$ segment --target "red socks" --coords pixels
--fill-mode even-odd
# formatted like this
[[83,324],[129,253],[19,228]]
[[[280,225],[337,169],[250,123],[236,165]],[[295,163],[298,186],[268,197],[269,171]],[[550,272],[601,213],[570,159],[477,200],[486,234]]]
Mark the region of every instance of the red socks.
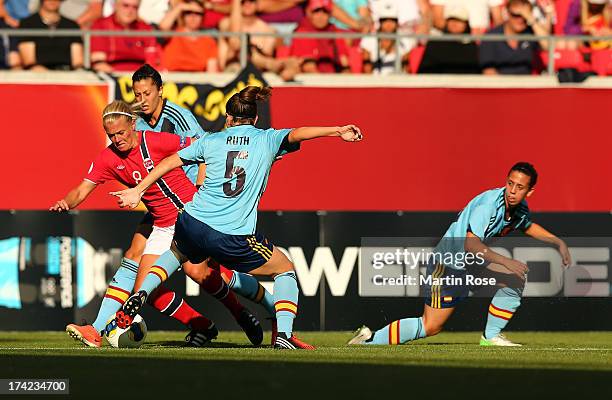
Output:
[[[211,268],[211,273],[201,285],[204,290],[218,300],[230,311],[234,318],[238,319],[244,307],[239,301],[234,293],[231,291],[218,270]],[[224,270],[226,268],[221,266]]]
[[204,330],[210,327],[212,322],[201,314],[188,305],[182,297],[163,286],[159,286],[149,297],[148,301],[154,308],[167,315],[175,319],[194,330]]

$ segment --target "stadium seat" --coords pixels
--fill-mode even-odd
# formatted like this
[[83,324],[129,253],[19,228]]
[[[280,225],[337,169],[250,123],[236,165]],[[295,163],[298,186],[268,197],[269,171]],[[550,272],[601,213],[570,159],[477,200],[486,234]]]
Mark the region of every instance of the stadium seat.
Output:
[[601,76],[612,75],[612,50],[601,50],[597,51],[593,51],[591,54],[591,61],[594,72]]
[[425,46],[415,46],[417,47],[413,48],[410,54],[409,59],[409,71],[412,75],[417,73],[425,51]]
[[[349,64],[351,73],[362,73],[363,62],[360,47],[349,47]],[[290,57],[290,47],[282,45],[276,48],[276,59],[284,59]]]
[[[268,24],[275,29],[278,33],[285,34],[290,34],[294,32],[298,24],[294,22],[273,22]],[[291,43],[291,38],[288,36],[284,37],[282,41],[283,45],[289,46]]]
[[349,64],[351,73],[362,73],[363,69],[363,57],[361,52],[361,48],[357,46],[349,47]]
[[[562,69],[569,69],[567,68],[575,69],[582,72],[586,72],[591,70],[591,66],[586,62],[584,60],[582,53],[578,50],[554,50],[554,63],[555,71]],[[548,51],[542,51],[540,55],[543,63],[547,67],[549,63],[549,56]]]

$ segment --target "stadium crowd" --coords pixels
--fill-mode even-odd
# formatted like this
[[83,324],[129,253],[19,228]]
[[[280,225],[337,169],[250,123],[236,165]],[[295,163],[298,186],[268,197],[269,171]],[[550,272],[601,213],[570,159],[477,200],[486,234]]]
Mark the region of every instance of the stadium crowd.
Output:
[[[94,71],[133,71],[146,62],[168,71],[236,71],[239,67],[240,37],[181,36],[160,39],[146,34],[154,30],[185,32],[206,31],[257,33],[327,32],[447,34],[469,33],[559,35],[555,48],[555,58],[561,67],[612,74],[612,42],[597,37],[610,35],[610,12],[612,0],[0,0],[0,29],[53,29],[131,30],[144,32],[142,37],[93,36],[91,42],[91,66]],[[548,41],[511,40],[503,41],[420,41],[404,37],[397,45],[394,39],[370,37],[355,39],[286,38],[248,35],[248,58],[259,69],[276,73],[288,81],[298,73],[361,73],[392,74],[399,57],[403,71],[412,73],[535,74],[542,70],[546,62]],[[0,69],[67,70],[83,68],[83,37],[76,32],[74,37],[3,35],[0,50]],[[592,35],[592,40],[581,42],[562,39],[566,35]]]

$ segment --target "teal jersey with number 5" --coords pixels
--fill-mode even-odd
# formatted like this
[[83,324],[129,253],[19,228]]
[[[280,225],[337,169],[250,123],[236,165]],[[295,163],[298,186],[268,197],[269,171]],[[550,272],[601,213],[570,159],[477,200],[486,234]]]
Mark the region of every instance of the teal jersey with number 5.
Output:
[[258,203],[265,189],[272,164],[278,155],[297,150],[300,144],[290,144],[287,139],[291,129],[277,130],[273,129],[263,130],[250,125],[242,125],[229,128],[222,132],[207,136],[198,140],[190,146],[178,152],[179,157],[187,164],[206,163],[206,178],[203,185],[185,209],[190,215],[220,232],[233,235],[249,235],[254,233],[256,228]]

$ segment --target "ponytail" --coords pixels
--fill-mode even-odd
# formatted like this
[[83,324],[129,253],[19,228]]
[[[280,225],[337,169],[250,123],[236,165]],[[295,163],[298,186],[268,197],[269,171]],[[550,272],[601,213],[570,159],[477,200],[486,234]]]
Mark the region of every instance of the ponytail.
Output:
[[228,101],[226,105],[226,110],[228,114],[235,118],[242,119],[255,119],[257,116],[257,101],[267,101],[271,95],[271,88],[267,87],[247,86],[238,93],[234,94]]

